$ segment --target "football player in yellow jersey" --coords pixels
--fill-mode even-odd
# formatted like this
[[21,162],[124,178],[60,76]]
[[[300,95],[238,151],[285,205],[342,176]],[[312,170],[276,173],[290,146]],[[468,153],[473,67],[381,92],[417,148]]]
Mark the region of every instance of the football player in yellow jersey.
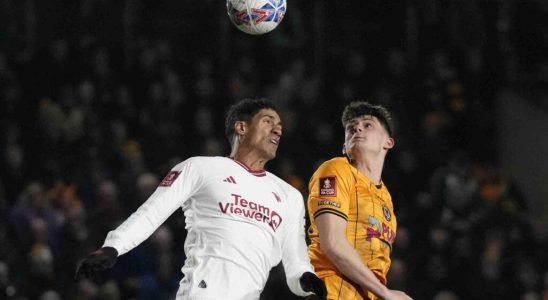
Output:
[[390,113],[384,107],[366,102],[353,102],[345,107],[342,117],[343,126],[345,130],[344,157],[334,158],[323,163],[312,176],[309,185],[308,209],[311,223],[309,234],[311,241],[308,251],[312,263],[318,276],[323,279],[328,290],[328,299],[349,300],[376,299],[412,299],[402,291],[387,289],[386,278],[391,263],[390,254],[396,234],[397,223],[390,194],[381,178],[384,163],[387,153],[394,145],[392,134],[393,127]]

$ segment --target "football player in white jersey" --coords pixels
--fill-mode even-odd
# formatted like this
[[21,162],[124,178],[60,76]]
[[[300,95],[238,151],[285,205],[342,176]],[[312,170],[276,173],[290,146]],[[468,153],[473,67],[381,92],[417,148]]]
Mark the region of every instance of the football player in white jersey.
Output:
[[77,280],[82,275],[88,277],[99,271],[112,267],[117,257],[131,250],[145,240],[176,210],[180,208],[184,211],[187,233],[184,247],[187,258],[182,269],[183,276],[176,299],[224,300],[229,299],[258,299],[266,283],[270,269],[282,261],[290,291],[302,297],[314,294],[320,299],[326,299],[325,284],[315,275],[307,254],[304,226],[304,202],[300,192],[281,179],[265,170],[265,164],[275,157],[282,133],[282,123],[274,105],[265,99],[245,99],[232,106],[227,113],[225,132],[231,143],[232,150],[229,157],[192,157],[176,165],[167,175],[153,194],[125,221],[116,229],[108,233],[102,248],[92,253],[80,263],[76,273]]

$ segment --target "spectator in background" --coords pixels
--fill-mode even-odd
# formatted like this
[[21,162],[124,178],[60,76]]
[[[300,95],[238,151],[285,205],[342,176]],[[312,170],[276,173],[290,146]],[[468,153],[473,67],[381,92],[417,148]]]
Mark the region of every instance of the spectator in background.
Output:
[[[527,293],[540,295],[547,287],[540,280],[548,265],[546,233],[535,226],[531,208],[512,182],[512,174],[499,173],[495,120],[496,96],[502,88],[516,88],[514,80],[527,84],[546,67],[542,28],[547,10],[541,1],[494,1],[480,5],[471,1],[463,5],[438,0],[387,6],[379,1],[293,3],[290,16],[273,34],[259,38],[231,32],[224,10],[211,9],[218,2],[211,0],[190,7],[183,1],[156,2],[83,0],[66,3],[32,1],[0,2],[0,128],[0,180],[4,190],[4,210],[0,220],[0,259],[8,265],[10,281],[20,298],[38,299],[45,292],[55,290],[65,299],[79,298],[126,299],[139,296],[137,287],[141,277],[154,277],[154,263],[146,260],[156,256],[152,240],[119,259],[110,281],[95,280],[72,285],[67,277],[80,256],[94,249],[105,233],[93,216],[97,210],[99,185],[107,181],[116,186],[120,211],[107,223],[118,224],[122,216],[137,208],[153,191],[135,197],[137,180],[144,174],[161,175],[190,154],[217,155],[227,152],[221,132],[204,128],[194,119],[211,119],[210,129],[219,126],[220,116],[230,101],[264,92],[275,101],[284,117],[283,159],[269,162],[269,169],[298,188],[328,153],[338,152],[336,113],[355,94],[375,98],[393,111],[400,129],[395,137],[399,141],[383,171],[383,180],[389,181],[398,219],[398,239],[403,236],[402,228],[408,228],[408,247],[396,240],[390,277],[402,278],[396,263],[399,258],[412,276],[404,277],[408,288],[390,287],[407,291],[417,299],[432,299],[443,290],[462,299],[519,298]],[[47,237],[55,264],[55,282],[32,285],[29,249],[34,238],[28,230],[18,230],[10,212],[21,206],[28,184],[39,181],[49,198],[59,181],[72,188],[85,205],[70,216],[55,198],[49,200],[49,214],[66,220]],[[465,195],[466,208],[455,211],[443,193],[429,187],[434,172],[437,183],[456,149],[465,150],[471,167],[456,181],[476,184],[479,189]],[[171,254],[183,253],[184,215],[176,212],[165,224],[174,233]],[[261,296],[267,299],[296,299],[284,283],[272,282]],[[26,220],[33,220],[34,210],[19,210]],[[475,266],[471,275],[462,277],[462,266]],[[283,280],[283,269],[279,268],[269,280]],[[544,97],[534,97],[539,109],[546,109]],[[469,228],[457,235],[451,228],[458,224]],[[472,280],[477,294],[464,294]],[[340,36],[340,28],[356,28]],[[213,21],[204,23],[204,13]]]

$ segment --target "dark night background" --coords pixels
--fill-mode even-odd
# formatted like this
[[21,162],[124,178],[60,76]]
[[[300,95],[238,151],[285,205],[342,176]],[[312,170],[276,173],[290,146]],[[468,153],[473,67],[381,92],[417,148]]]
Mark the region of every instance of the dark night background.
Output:
[[[306,200],[308,179],[321,161],[340,154],[344,135],[340,121],[341,109],[351,100],[361,99],[383,104],[394,112],[396,124],[396,147],[389,153],[383,177],[392,194],[399,225],[388,282],[391,288],[402,289],[416,299],[454,300],[459,299],[548,299],[548,171],[548,5],[546,1],[461,0],[353,1],[289,1],[286,17],[276,30],[263,36],[249,36],[237,30],[228,20],[224,1],[79,0],[75,1],[0,0],[0,299],[174,299],[183,266],[184,217],[178,210],[154,235],[131,252],[119,258],[117,265],[101,278],[76,282],[72,279],[77,261],[103,244],[104,237],[143,202],[173,165],[193,155],[228,155],[229,147],[223,133],[224,113],[230,104],[245,97],[267,97],[278,105],[284,121],[284,134],[277,158],[266,167],[302,191]],[[281,268],[274,268],[261,299],[299,299],[288,291]]]

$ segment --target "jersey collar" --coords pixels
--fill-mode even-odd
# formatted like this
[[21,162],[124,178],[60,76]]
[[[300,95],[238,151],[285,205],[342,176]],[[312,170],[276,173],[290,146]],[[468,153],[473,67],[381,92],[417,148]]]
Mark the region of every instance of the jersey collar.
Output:
[[255,171],[253,170],[248,166],[244,163],[234,159],[233,157],[228,157],[232,160],[238,164],[251,174],[258,177],[262,177],[266,176],[266,172],[264,169]]
[[346,155],[346,160],[348,164],[349,164],[353,171],[351,172],[355,172],[358,176],[359,177],[361,177],[364,182],[371,188],[374,190],[379,191],[381,191],[384,184],[381,178],[381,182],[378,185],[373,183],[370,178],[369,178],[364,174],[358,171],[358,169],[353,165],[352,164],[349,158]]

